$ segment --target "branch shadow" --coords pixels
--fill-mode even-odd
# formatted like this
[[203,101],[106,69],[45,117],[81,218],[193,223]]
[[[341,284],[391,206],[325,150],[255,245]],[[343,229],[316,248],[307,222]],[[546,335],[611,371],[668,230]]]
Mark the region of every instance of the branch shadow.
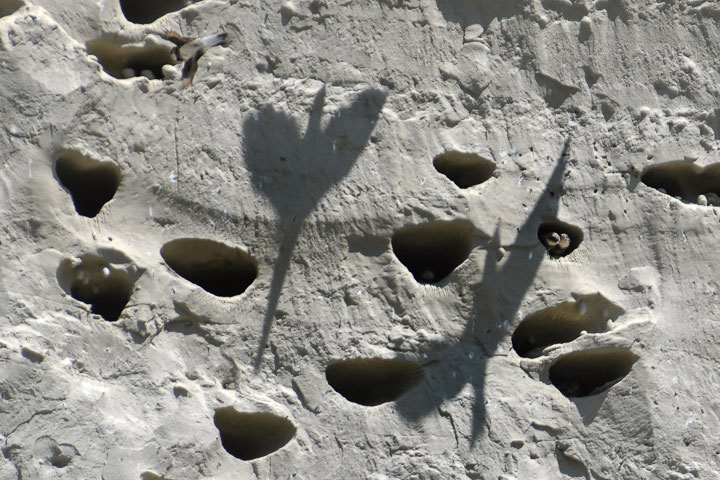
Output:
[[302,230],[303,223],[329,189],[344,178],[355,163],[365,147],[385,102],[386,94],[378,89],[368,89],[360,93],[352,103],[336,111],[322,129],[322,115],[325,102],[325,86],[316,95],[308,117],[307,125],[304,134],[294,120],[286,113],[268,105],[245,121],[243,125],[244,139],[244,155],[254,188],[269,199],[278,217],[278,236],[279,254],[274,266],[262,332],[254,364],[255,371],[259,370],[294,249]]
[[[472,418],[472,445],[483,430],[485,422],[485,396],[484,391],[487,362],[503,338],[502,334],[492,338],[491,334],[500,321],[512,321],[535,277],[545,254],[539,254],[530,247],[511,247],[502,268],[497,267],[501,259],[499,251],[499,231],[497,227],[490,243],[492,250],[487,253],[480,282],[473,289],[471,312],[463,334],[454,341],[433,345],[434,354],[426,366],[426,381],[418,395],[406,395],[397,402],[398,412],[408,420],[416,421],[438,409],[443,402],[455,398],[467,384],[472,385],[475,397]],[[570,144],[569,138],[565,143],[560,157],[545,188],[516,237],[522,243],[523,239],[534,238],[543,217],[555,217],[558,210],[558,195],[551,195],[561,184]]]

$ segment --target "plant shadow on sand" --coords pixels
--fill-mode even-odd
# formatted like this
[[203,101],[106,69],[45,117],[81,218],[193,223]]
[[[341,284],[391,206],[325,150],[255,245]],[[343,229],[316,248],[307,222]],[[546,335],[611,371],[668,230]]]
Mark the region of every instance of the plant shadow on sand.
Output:
[[269,199],[278,217],[278,256],[274,266],[261,337],[254,363],[255,371],[259,370],[293,252],[303,227],[304,222],[327,191],[346,176],[364,149],[385,102],[386,94],[379,89],[367,89],[360,93],[351,104],[336,111],[326,123],[324,130],[321,124],[323,107],[325,103],[325,88],[321,87],[315,97],[304,134],[293,118],[284,112],[276,110],[270,105],[248,118],[243,124],[244,140],[244,154],[254,187]]
[[[448,415],[440,408],[443,403],[456,397],[468,383],[474,389],[474,404],[472,408],[472,444],[483,430],[485,422],[485,398],[484,391],[487,362],[501,340],[501,335],[490,341],[489,334],[504,320],[510,321],[514,318],[525,295],[533,282],[544,256],[527,247],[509,247],[502,268],[498,270],[499,252],[499,235],[497,227],[486,256],[480,283],[472,287],[473,294],[470,316],[462,335],[452,342],[433,344],[429,350],[426,371],[426,381],[413,393],[407,394],[397,402],[398,412],[406,418],[415,422],[437,410],[443,417]],[[543,216],[557,216],[558,196],[551,195],[561,184],[570,144],[568,140],[545,188],[517,235],[518,239],[534,237]]]

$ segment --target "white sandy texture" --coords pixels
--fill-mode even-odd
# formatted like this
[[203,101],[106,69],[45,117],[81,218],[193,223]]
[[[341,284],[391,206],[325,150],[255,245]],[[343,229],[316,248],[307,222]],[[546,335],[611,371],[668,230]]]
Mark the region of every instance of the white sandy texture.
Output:
[[[720,322],[720,196],[720,73],[720,9],[715,1],[689,0],[302,0],[272,1],[0,0],[0,479],[249,479],[542,479],[720,479]],[[165,30],[198,37],[226,31],[229,43],[206,51],[191,85],[181,90],[183,64],[174,64]],[[552,233],[567,233],[571,247],[554,248]]]

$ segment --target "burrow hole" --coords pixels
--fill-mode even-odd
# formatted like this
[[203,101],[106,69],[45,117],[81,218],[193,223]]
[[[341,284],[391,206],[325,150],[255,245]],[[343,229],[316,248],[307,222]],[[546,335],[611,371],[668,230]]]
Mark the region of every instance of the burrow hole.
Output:
[[241,249],[208,239],[183,238],[170,241],[163,245],[160,251],[162,257],[168,266],[179,275],[189,281],[201,287],[211,294],[222,297],[230,297],[242,294],[253,282],[257,276],[258,270],[257,263],[248,253]]
[[442,280],[467,259],[472,249],[474,227],[469,221],[437,221],[425,224],[406,226],[395,231],[391,241],[393,252],[398,259],[412,274],[417,281],[425,284],[436,283]]
[[327,366],[325,373],[329,385],[349,401],[366,406],[374,406],[395,400],[422,380],[424,376],[424,370],[422,366],[416,363],[400,359],[362,358],[354,358],[334,361]]
[[438,172],[446,176],[460,188],[468,188],[482,183],[491,178],[497,165],[491,160],[477,154],[465,153],[455,151],[451,151],[436,156],[433,161],[433,165]]
[[214,423],[220,434],[221,443],[226,451],[233,456],[242,460],[250,460],[265,456],[278,450],[288,443],[295,436],[296,428],[288,419],[266,412],[239,412],[230,406],[216,409],[214,417]]
[[550,367],[549,374],[550,382],[567,397],[584,397],[602,393],[624,378],[631,370],[638,357],[628,350],[623,348],[603,348],[575,352],[567,354],[561,357]]
[[703,168],[687,161],[672,161],[649,166],[641,174],[641,181],[648,186],[686,202],[704,205],[720,206],[720,163],[711,164]]
[[115,267],[102,257],[89,254],[81,257],[80,262],[76,263],[69,259],[63,260],[58,267],[57,276],[60,286],[75,299],[91,305],[91,311],[112,322],[118,320],[133,291],[134,281],[126,271]]
[[192,2],[188,0],[155,0],[151,1],[143,0],[120,0],[120,6],[123,14],[128,21],[140,24],[148,24],[169,13],[177,11],[187,6]]
[[177,64],[171,53],[171,49],[168,45],[151,44],[140,46],[120,46],[108,41],[99,39],[88,41],[86,45],[88,53],[97,57],[105,72],[116,78],[123,79],[141,76],[153,79],[164,79],[162,68],[165,65],[172,65]]
[[23,6],[24,6],[24,2],[21,0],[0,0],[0,17],[8,16],[12,14]]
[[[580,227],[558,220],[552,220],[540,224],[537,233],[538,238],[541,243],[546,249],[551,258],[559,258],[567,256],[575,250],[585,238],[583,232]],[[565,249],[562,242],[565,235],[569,240],[569,244]],[[560,238],[560,242],[556,241]]]
[[607,331],[608,320],[613,321],[625,312],[622,308],[606,299],[603,295],[598,293],[587,295],[578,295],[574,301],[565,302],[528,315],[520,323],[512,335],[512,342],[513,348],[521,357],[537,357],[543,349],[551,345],[569,342],[579,337],[583,331],[590,333],[598,333]]
[[37,439],[33,448],[34,454],[38,457],[46,459],[54,468],[66,468],[79,453],[77,449],[72,444],[58,444],[55,440],[48,436],[42,436]]
[[97,161],[73,151],[65,151],[60,154],[55,163],[55,172],[59,182],[70,194],[77,213],[84,216],[92,218],[96,216],[105,204],[113,198],[121,182],[121,171],[117,165],[108,161]]

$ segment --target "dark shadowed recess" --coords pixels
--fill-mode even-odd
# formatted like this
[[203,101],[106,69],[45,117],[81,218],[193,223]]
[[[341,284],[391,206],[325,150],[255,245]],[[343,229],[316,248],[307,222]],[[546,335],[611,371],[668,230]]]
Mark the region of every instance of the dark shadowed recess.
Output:
[[437,7],[447,21],[457,23],[463,28],[467,27],[474,24],[479,24],[486,28],[496,19],[500,21],[504,19],[523,14],[523,10],[527,3],[526,0],[510,0],[498,1],[476,0],[436,0]]
[[134,282],[125,271],[112,267],[104,258],[94,255],[84,255],[79,264],[75,265],[68,259],[62,261],[58,268],[57,275],[58,281],[63,289],[68,289],[71,296],[77,300],[91,305],[91,311],[112,322],[118,320],[132,293]]
[[698,196],[710,194],[720,195],[720,163],[711,164],[704,168],[689,162],[680,160],[667,162],[649,166],[641,174],[641,181],[648,186],[657,189],[663,189],[669,196],[678,197],[687,202],[697,203]]
[[575,302],[565,302],[527,315],[512,334],[512,342],[513,348],[521,357],[536,357],[546,347],[551,345],[569,342],[579,337],[582,331],[593,333],[599,333],[607,330],[607,321],[616,319],[625,312],[622,308],[612,303],[599,293],[588,295],[578,296]]
[[624,378],[631,370],[638,357],[628,350],[623,348],[605,348],[573,352],[561,357],[550,367],[549,378],[553,385],[567,397],[583,397],[602,393]]
[[491,160],[476,154],[474,154],[453,151],[437,155],[433,161],[433,165],[438,172],[446,176],[460,188],[468,188],[482,183],[491,178],[496,167],[495,163]]
[[262,457],[278,450],[288,443],[295,436],[296,428],[288,419],[265,412],[239,412],[230,407],[216,409],[214,417],[214,423],[218,430],[223,447],[231,455],[242,460],[250,460]]
[[366,406],[374,406],[395,400],[422,380],[424,376],[424,370],[422,366],[412,362],[400,359],[362,358],[335,360],[329,364],[325,372],[329,385],[349,401]]
[[566,233],[570,239],[570,246],[561,253],[558,253],[551,255],[555,258],[564,257],[576,250],[584,238],[584,233],[580,227],[558,220],[553,220],[541,223],[538,229],[537,234],[538,239],[542,242],[542,238],[546,235],[553,232],[560,234]]
[[167,64],[174,65],[176,62],[172,56],[170,47],[162,45],[132,46],[123,46],[101,39],[86,42],[86,48],[89,54],[96,56],[104,71],[113,77],[121,79],[126,77],[123,72],[126,68],[132,69],[134,76],[140,76],[143,70],[150,70],[155,78],[163,79],[162,67]]
[[170,241],[163,245],[160,251],[162,257],[168,266],[180,276],[217,296],[230,297],[242,294],[252,283],[257,276],[258,270],[256,261],[245,251],[236,247],[231,247],[222,243],[207,239],[189,238],[183,238]]
[[55,163],[55,172],[60,184],[69,191],[76,210],[78,214],[91,218],[96,216],[105,204],[113,198],[121,182],[121,170],[116,164],[107,161],[103,162],[90,159],[76,152],[67,151],[60,154]]
[[398,259],[412,274],[418,282],[427,284],[439,282],[449,275],[452,271],[467,259],[472,249],[473,243],[474,227],[470,222],[462,220],[454,221],[437,221],[424,224],[407,226],[396,230],[392,237],[391,242],[394,254]]
[[177,11],[187,6],[187,0],[120,0],[120,7],[126,19],[131,22],[141,24],[147,24],[152,23],[160,17],[172,12]]
[[0,17],[2,17],[10,15],[22,7],[25,3],[21,0],[0,0]]

